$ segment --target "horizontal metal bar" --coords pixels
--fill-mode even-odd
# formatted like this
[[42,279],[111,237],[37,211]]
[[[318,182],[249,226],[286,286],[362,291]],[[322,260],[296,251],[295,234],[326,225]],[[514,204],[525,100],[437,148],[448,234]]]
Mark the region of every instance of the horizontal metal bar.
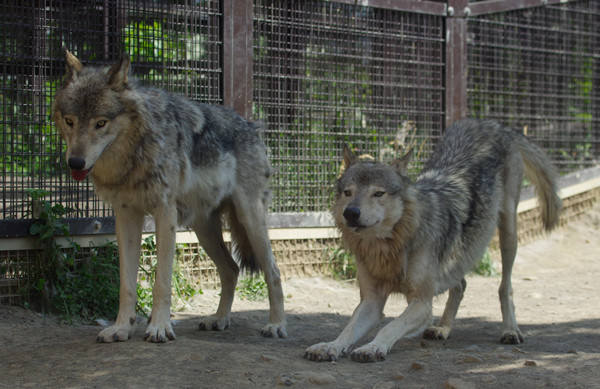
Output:
[[[276,213],[267,215],[267,223],[269,228],[303,228],[317,226],[332,226],[333,222],[329,212],[308,212],[304,213]],[[69,226],[69,234],[72,236],[85,235],[92,235],[115,234],[115,217],[104,217],[102,218],[66,218],[62,221]],[[30,228],[37,220],[4,220],[0,221],[0,238],[5,238],[26,237],[30,236]],[[144,233],[153,233],[155,229],[154,219],[150,216],[146,216],[144,221],[143,230]],[[181,231],[185,231],[184,227]]]
[[[317,212],[313,213],[277,213],[268,215],[269,233],[271,240],[306,239],[321,239],[338,237],[338,231],[334,227],[330,214],[326,212]],[[600,186],[600,167],[586,169],[561,177],[558,181],[558,186],[560,190],[560,195],[563,199],[592,190]],[[0,242],[0,250],[24,250],[34,248],[34,242],[27,234],[23,235],[15,235]],[[93,242],[101,244],[107,240],[111,241],[116,239],[113,231],[90,234],[78,234],[72,239],[83,245]],[[519,213],[537,206],[537,199],[531,186],[522,190],[520,198]],[[177,241],[188,243],[197,241],[193,233],[180,231],[177,235]],[[31,225],[34,221],[18,221],[23,225],[27,224]],[[224,236],[225,241],[230,241],[230,235],[226,232]],[[0,226],[6,225],[8,221],[0,221]],[[89,219],[79,219],[80,221],[89,223]],[[150,231],[143,232],[148,235]]]
[[[26,220],[10,219],[0,221],[0,238],[4,238],[23,237],[30,236],[30,229],[34,222],[33,220]],[[2,246],[0,243],[0,248]]]
[[427,1],[403,0],[335,0],[335,2],[351,5],[356,5],[360,6],[387,9],[397,11],[406,11],[416,13],[440,16],[446,16],[447,5],[441,2]]
[[[109,234],[115,233],[115,222],[114,217],[100,217],[96,218],[66,218],[62,220],[69,228],[69,234],[72,235]],[[32,225],[36,223],[36,220],[27,219],[29,220],[4,220],[0,221],[0,238],[23,237],[30,236],[30,229]]]
[[465,13],[468,16],[478,16],[496,13],[516,10],[535,7],[566,3],[567,3],[573,0],[490,0],[486,1],[482,1],[468,4],[469,11]]
[[[329,212],[305,212],[303,213],[272,213],[267,215],[267,224],[270,230],[280,230],[315,228],[331,228],[335,225]],[[559,178],[558,185],[562,197],[566,198],[595,188],[600,185],[600,167],[594,167],[572,173]],[[84,218],[78,219],[72,218],[64,220],[69,226],[71,236],[90,235],[115,235],[114,216],[105,218]],[[31,220],[2,220],[0,224],[0,238],[6,238],[29,237],[29,227],[35,222]],[[521,202],[533,199],[537,201],[532,187],[527,187],[521,193]],[[148,215],[145,220],[143,230],[146,235],[154,232],[154,221]],[[275,239],[282,239],[281,234],[271,237]],[[9,249],[4,247],[0,240],[0,250]],[[320,233],[325,233],[325,230],[320,230]]]

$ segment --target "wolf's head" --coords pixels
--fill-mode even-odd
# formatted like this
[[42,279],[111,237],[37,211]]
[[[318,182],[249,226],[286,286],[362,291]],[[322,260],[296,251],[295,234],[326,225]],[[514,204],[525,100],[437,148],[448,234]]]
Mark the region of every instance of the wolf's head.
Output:
[[129,57],[125,55],[109,68],[100,68],[84,67],[78,59],[64,48],[66,64],[66,77],[55,97],[53,104],[53,118],[67,146],[66,157],[73,178],[77,180],[83,180],[91,170],[103,153],[112,143],[116,138],[120,129],[127,127],[131,118],[126,114],[122,96],[129,86],[127,76],[130,63]]
[[347,145],[344,145],[343,156],[343,173],[338,180],[336,200],[332,208],[333,217],[342,232],[349,230],[362,235],[380,238],[385,238],[390,236],[395,225],[403,215],[404,207],[404,196],[410,185],[410,181],[405,174],[407,165],[412,155],[412,150],[402,157],[395,160],[389,165],[368,161],[362,161],[353,154]]

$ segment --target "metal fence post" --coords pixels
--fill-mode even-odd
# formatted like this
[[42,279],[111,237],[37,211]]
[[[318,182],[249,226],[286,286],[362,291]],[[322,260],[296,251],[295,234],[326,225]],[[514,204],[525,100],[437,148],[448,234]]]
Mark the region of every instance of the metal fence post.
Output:
[[446,127],[467,114],[467,23],[466,18],[469,14],[468,0],[448,0],[448,14],[446,20],[446,48],[445,117]]
[[223,58],[222,62],[223,70],[223,104],[233,109],[244,118],[250,119],[252,115],[252,61],[253,39],[253,2],[244,0],[226,0],[222,2],[223,28]]

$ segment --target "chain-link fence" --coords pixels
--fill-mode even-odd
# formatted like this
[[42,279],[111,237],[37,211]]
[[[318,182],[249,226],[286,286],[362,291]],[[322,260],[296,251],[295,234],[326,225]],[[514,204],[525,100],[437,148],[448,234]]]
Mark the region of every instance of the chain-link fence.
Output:
[[421,147],[419,156],[421,160],[429,154],[443,127],[444,115],[444,21],[443,17],[329,2],[304,2],[288,1],[278,2],[260,1],[255,4],[254,21],[254,115],[267,124],[267,142],[272,152],[271,158],[278,171],[275,177],[273,212],[323,211],[327,209],[332,187],[340,168],[342,144],[346,142],[361,153],[370,154],[375,158],[388,159],[405,150],[405,146],[412,142]]
[[[124,52],[130,54],[134,74],[145,84],[183,94],[199,101],[230,106],[246,117],[265,122],[265,138],[276,173],[271,184],[274,192],[269,219],[274,226],[288,224],[295,227],[323,226],[340,166],[343,142],[370,157],[387,162],[409,147],[415,148],[414,171],[428,158],[448,123],[464,115],[495,119],[526,133],[546,150],[563,174],[598,165],[600,156],[600,0],[532,0],[448,1],[370,0],[368,6],[354,0],[321,1],[219,0],[65,0],[48,2],[0,1],[0,146],[0,298],[16,299],[28,288],[43,253],[19,239],[8,245],[1,238],[28,236],[35,212],[29,190],[47,191],[46,200],[73,209],[68,220],[72,234],[114,233],[113,212],[94,195],[91,181],[72,181],[64,159],[64,146],[50,118],[50,104],[66,70],[61,47],[69,48],[85,65],[104,66],[111,64]],[[324,270],[333,239],[293,239],[273,243],[284,276],[310,274]],[[182,255],[183,261],[206,288],[217,284],[215,267],[191,244]],[[581,213],[580,199],[565,203],[565,218]],[[597,198],[597,189],[585,201],[590,203]]]
[[43,6],[36,2],[3,2],[0,6],[0,66],[2,70],[2,84],[0,88],[0,143],[3,151],[0,161],[2,202],[0,206],[0,230],[6,235],[22,235],[28,232],[10,221],[32,218],[31,205],[26,189],[31,188],[45,190],[52,194],[45,199],[63,204],[77,211],[71,216],[85,218],[111,216],[111,210],[94,196],[91,181],[75,182],[70,178],[64,159],[63,144],[50,118],[50,108],[53,97],[65,72],[65,65],[62,53],[63,45],[75,53],[85,65],[103,66],[111,64],[124,52],[130,54],[136,76],[145,83],[179,93],[204,102],[222,104],[222,15],[219,1],[203,1],[192,4],[185,2],[112,1],[59,1]]
[[468,20],[468,108],[470,114],[495,119],[519,129],[543,146],[563,173],[597,165],[600,151],[600,2],[591,0],[549,5],[474,17]]

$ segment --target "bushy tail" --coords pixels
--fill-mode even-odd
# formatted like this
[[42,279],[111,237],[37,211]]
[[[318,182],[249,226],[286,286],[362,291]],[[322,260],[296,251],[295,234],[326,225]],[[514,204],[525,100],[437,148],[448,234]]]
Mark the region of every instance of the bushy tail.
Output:
[[522,135],[518,134],[515,138],[518,147],[522,155],[525,167],[525,174],[534,186],[536,194],[539,200],[542,221],[546,230],[549,231],[558,225],[560,215],[562,208],[562,201],[557,192],[557,180],[559,176],[558,172],[545,152],[539,147]]
[[232,248],[236,259],[241,269],[251,274],[255,274],[261,271],[259,264],[245,229],[238,219],[233,207],[229,209],[229,225],[233,246]]

